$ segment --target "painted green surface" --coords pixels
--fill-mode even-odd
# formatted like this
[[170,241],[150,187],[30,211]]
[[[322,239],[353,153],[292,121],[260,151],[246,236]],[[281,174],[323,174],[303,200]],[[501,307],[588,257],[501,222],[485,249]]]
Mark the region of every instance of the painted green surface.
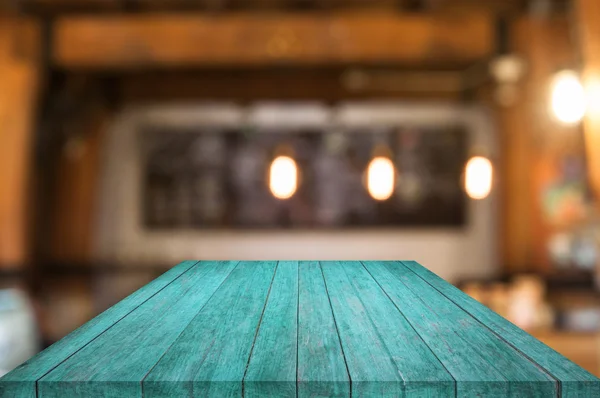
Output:
[[268,397],[296,397],[296,373],[298,346],[298,262],[282,261],[278,266],[254,345],[243,382],[244,386],[244,396],[253,398]]
[[349,377],[335,321],[331,307],[321,268],[319,262],[301,262],[299,266],[299,294],[298,317],[298,365],[297,374],[299,398],[336,397],[349,397],[350,393]]
[[414,261],[404,261],[403,264],[422,278],[447,298],[455,303],[501,338],[508,344],[514,347],[521,352],[540,367],[544,369],[555,378],[560,381],[561,397],[600,397],[600,380],[591,374],[499,315],[465,294],[461,291]]
[[23,398],[36,398],[36,382],[68,358],[136,309],[145,302],[190,269],[198,261],[184,261],[110,308],[18,367],[0,379],[0,397]]
[[190,397],[212,397],[217,398],[240,397],[242,393],[242,381],[275,273],[277,262],[241,262],[205,307],[194,319],[143,381],[144,398],[181,396]]
[[174,268],[0,379],[0,397],[32,398],[77,397],[368,397],[537,397],[600,397],[600,380],[458,290],[415,262],[329,262],[265,261],[261,262],[185,262]]
[[518,351],[506,344],[492,332],[438,292],[429,288],[426,282],[413,272],[400,263],[382,262],[366,262],[365,266],[393,302],[404,315],[437,357],[456,380],[458,397],[469,397],[482,395],[523,397],[545,397],[557,395],[557,385],[556,380],[532,363]]
[[[141,381],[148,373],[206,303],[235,267],[238,262],[203,262],[193,267],[143,304],[139,309],[122,320],[61,364],[38,382],[38,393],[41,398],[77,397],[88,397],[96,395],[104,397],[141,396]],[[77,380],[77,383],[64,383],[63,380]]]
[[454,380],[413,328],[400,313],[360,262],[322,262],[322,267],[346,358],[352,383],[352,397],[384,396],[389,397],[405,396],[409,397],[448,396],[454,394]]

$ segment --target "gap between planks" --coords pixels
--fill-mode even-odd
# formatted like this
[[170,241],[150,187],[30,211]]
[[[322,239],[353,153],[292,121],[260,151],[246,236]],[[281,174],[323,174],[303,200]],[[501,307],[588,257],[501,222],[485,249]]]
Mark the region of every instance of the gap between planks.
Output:
[[[245,381],[253,351],[263,318],[269,299],[274,280],[278,270],[281,261],[277,261],[275,268],[269,287],[265,300],[261,314],[256,328],[252,346],[249,353],[241,383],[242,397],[245,397]],[[297,394],[297,380],[296,382],[296,396]]]
[[[144,398],[144,383],[143,383],[146,378],[152,371],[169,350],[175,343],[186,329],[200,313],[205,306],[209,303],[212,298],[221,287],[229,278],[235,269],[240,265],[241,261],[238,261],[235,265],[219,285],[202,306],[198,310],[196,314],[185,327],[183,327],[171,344],[167,348],[152,367],[150,369],[142,378],[140,382],[141,388],[142,398]],[[194,265],[196,265],[201,261],[199,261]]]
[[[321,275],[327,296],[329,307],[336,330],[336,334],[341,350],[349,382],[349,398],[352,398],[352,381],[342,343],[337,323],[331,302],[326,280],[322,269],[320,261],[313,261],[318,264],[320,273]],[[248,369],[256,341],[262,322],[265,311],[268,304],[271,291],[280,263],[278,260],[269,288],[257,327],[255,333],[252,346],[248,358],[243,378],[242,379],[242,397],[245,397],[245,381]],[[299,357],[298,353],[299,347],[298,335],[299,331],[299,318],[300,278],[300,261],[297,261],[298,292],[297,299],[297,311],[296,318],[297,326],[296,359],[296,389],[295,394],[298,398],[298,387],[299,383],[298,376],[298,365]]]
[[443,296],[467,314],[478,323],[488,330],[521,355],[540,370],[555,380],[557,387],[557,396],[558,398],[562,397],[562,384],[560,380],[548,370],[543,367],[530,357],[495,331],[464,308],[433,285],[427,280],[407,266],[401,261],[399,261],[405,268],[422,280],[433,289]]
[[[143,301],[137,305],[130,311],[121,317],[100,333],[91,339],[76,350],[71,354],[61,361],[54,366],[35,381],[35,388],[36,398],[40,398],[39,390],[39,386],[38,382],[50,373],[55,369],[75,355],[83,349],[93,342],[128,316],[134,312],[140,307],[162,291],[178,279],[184,275],[191,271],[191,269],[198,265],[201,261],[196,261],[186,270],[177,276]],[[111,309],[109,308],[107,311]]]
[[331,301],[329,291],[320,260],[318,263],[321,274],[325,288],[325,291],[327,295],[329,305],[336,330],[336,332],[340,346],[346,369],[349,382],[349,398],[352,398],[352,380],[348,365],[341,338],[337,322]]
[[[437,288],[426,279],[401,262],[398,262],[405,268],[464,312],[471,318],[488,330],[551,378],[556,382],[558,396],[561,397],[561,383],[559,379],[487,325]],[[74,352],[56,365],[35,382],[36,396],[39,397],[38,388],[38,381],[64,362],[90,344],[163,290],[197,266],[199,262],[196,262],[190,267],[136,306],[92,339],[85,343]],[[318,264],[324,285],[337,336],[340,346],[350,385],[349,393],[352,398],[352,381],[349,370],[346,356],[342,342],[336,317],[332,305],[328,286],[320,260]],[[273,283],[279,267],[280,261],[278,261],[270,283],[269,288],[256,329],[252,345],[242,380],[242,396],[244,396],[244,383],[256,341],[270,296]],[[388,293],[361,260],[361,265],[402,316],[421,339],[444,368],[446,367],[421,336],[407,318],[390,297]],[[300,260],[297,264],[298,289],[296,322],[297,326],[297,340],[298,340],[299,321],[300,273]],[[298,348],[299,342],[297,341],[296,360],[296,398],[298,395]],[[213,296],[219,289],[241,262],[237,262],[235,266],[215,291]],[[454,387],[456,396],[457,383],[455,379]],[[143,396],[143,382],[145,377],[141,379]],[[203,309],[199,308],[198,313]]]
[[360,261],[360,263],[365,270],[375,282],[390,301],[398,311],[402,317],[406,320],[407,324],[411,327],[419,338],[425,345],[442,366],[454,380],[454,397],[458,397],[458,390],[457,381],[450,371],[423,338],[421,335],[410,321],[391,298],[387,292],[380,283],[371,273],[367,267],[365,266],[363,261]]

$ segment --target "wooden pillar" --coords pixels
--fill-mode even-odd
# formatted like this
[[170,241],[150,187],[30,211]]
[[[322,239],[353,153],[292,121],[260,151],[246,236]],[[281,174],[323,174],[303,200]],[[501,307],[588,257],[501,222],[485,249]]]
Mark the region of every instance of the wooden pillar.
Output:
[[[500,165],[501,187],[501,249],[503,268],[509,272],[521,272],[531,264],[531,219],[532,213],[529,199],[529,175],[523,171],[529,169],[531,150],[531,131],[525,127],[530,124],[526,96],[527,90],[521,85],[515,102],[509,106],[497,108],[498,120],[502,158]],[[527,38],[528,28],[528,20],[521,19],[512,24],[510,49],[523,57],[527,57],[529,50]]]
[[600,2],[596,0],[576,0],[576,16],[575,20],[579,35],[583,65],[583,81],[590,94],[590,104],[584,124],[586,151],[590,184],[595,197],[596,204],[600,207]]
[[503,159],[501,173],[503,177],[502,190],[502,249],[504,268],[509,272],[535,271],[540,272],[550,272],[547,243],[554,227],[544,213],[543,193],[555,175],[555,169],[559,159],[567,154],[579,155],[581,140],[577,126],[565,126],[554,120],[549,111],[549,99],[551,83],[554,74],[561,69],[573,67],[575,63],[575,53],[569,30],[569,21],[562,15],[535,15],[522,17],[515,21],[512,28],[512,50],[524,58],[527,65],[526,75],[519,87],[519,93],[517,102],[499,112]]
[[0,269],[18,268],[26,262],[28,257],[27,232],[28,216],[27,211],[29,175],[32,148],[32,132],[34,124],[34,114],[38,85],[38,68],[40,47],[39,28],[33,21],[0,15]]

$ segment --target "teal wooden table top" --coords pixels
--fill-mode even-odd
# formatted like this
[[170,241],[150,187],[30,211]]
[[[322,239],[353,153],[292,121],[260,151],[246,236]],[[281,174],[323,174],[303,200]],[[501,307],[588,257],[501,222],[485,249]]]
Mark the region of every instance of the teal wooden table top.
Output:
[[600,380],[576,365],[415,262],[334,262],[290,261],[236,262],[187,261],[178,265],[0,379],[0,396],[13,398],[95,397],[453,397],[600,397]]

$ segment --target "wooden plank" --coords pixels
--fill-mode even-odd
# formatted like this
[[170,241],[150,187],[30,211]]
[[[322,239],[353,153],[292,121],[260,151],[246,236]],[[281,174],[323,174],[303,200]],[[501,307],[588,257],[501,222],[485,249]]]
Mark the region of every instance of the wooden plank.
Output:
[[[444,11],[471,10],[476,9],[496,13],[515,13],[525,9],[527,0],[487,0],[483,2],[479,0],[448,0],[428,1],[400,0],[258,0],[136,0],[135,9],[144,12],[155,10],[217,10],[222,12],[235,11],[240,9],[265,10],[273,10],[296,9],[300,6],[309,9],[329,9],[336,8],[381,9],[390,12],[396,12],[400,9],[437,12]],[[20,0],[29,9],[54,13],[79,11],[91,13],[93,12],[122,11],[124,6],[124,0]]]
[[299,65],[364,63],[369,64],[396,63],[426,65],[457,65],[462,67],[492,55],[494,46],[493,26],[490,16],[484,13],[462,13],[446,15],[425,15],[382,12],[342,13],[281,13],[274,15],[263,13],[239,13],[231,15],[173,14],[122,15],[106,16],[65,16],[55,20],[53,36],[53,63],[64,68],[135,68],[165,66],[277,65],[282,63]]
[[40,83],[39,64],[41,49],[41,34],[39,25],[36,20],[0,15],[0,269],[21,269],[29,259],[30,249],[28,240],[29,200],[29,189],[32,142],[37,98]]
[[414,262],[286,262],[220,262],[185,263],[180,265],[0,380],[0,396],[36,398],[101,396],[106,397],[261,397],[265,396],[334,397],[387,396],[391,397],[470,396],[550,396],[579,397],[600,396],[600,380],[588,373]]
[[350,381],[341,344],[323,277],[322,271],[318,262],[311,262],[301,261],[299,265],[298,337],[298,370],[297,377],[299,398],[320,397],[350,397]]
[[517,349],[560,381],[561,397],[585,397],[600,396],[600,381],[594,376],[530,335],[491,310],[469,297],[458,289],[414,261],[402,261],[403,264],[450,300],[484,324],[509,344]]
[[347,362],[352,384],[352,396],[453,396],[455,389],[454,380],[408,322],[402,316],[360,262],[321,262],[322,269]]
[[364,262],[365,267],[386,293],[433,352],[455,379],[457,384],[457,397],[487,396],[522,397],[539,397],[556,396],[558,389],[557,381],[479,322],[428,284],[413,272],[398,262],[370,262]]
[[208,301],[239,262],[200,262],[126,317],[38,381],[38,393],[40,398],[81,397],[142,396],[142,380]]
[[349,374],[352,381],[352,396],[374,394],[379,394],[383,396],[403,396],[403,378],[394,362],[390,357],[392,355],[386,348],[383,338],[370,320],[365,316],[367,311],[363,302],[356,295],[356,288],[352,286],[349,278],[343,271],[344,265],[339,263],[321,262],[325,283],[331,302],[332,310],[338,326],[338,330],[348,367]]
[[144,398],[179,396],[210,397],[220,398],[241,396],[243,377],[277,266],[277,262],[242,262],[178,338],[143,381]]
[[298,345],[298,261],[281,261],[278,265],[264,313],[243,381],[244,391],[244,397],[248,398],[273,397],[296,397],[296,384]]
[[96,317],[37,355],[4,376],[0,385],[0,397],[8,396],[16,398],[36,398],[36,382],[96,338],[139,307],[182,275],[190,270],[197,261],[184,261],[106,311]]
[[580,41],[583,61],[583,80],[590,97],[589,105],[584,124],[584,133],[586,145],[588,168],[587,168],[590,184],[595,197],[596,204],[600,208],[600,2],[593,0],[575,0],[576,19]]
[[[362,0],[137,0],[136,9],[143,11],[157,9],[161,10],[178,9],[194,10],[215,9],[223,11],[242,9],[283,9],[287,8],[296,9],[300,5],[309,8],[318,9],[335,7],[340,8],[358,7],[363,9],[376,8],[384,9],[390,12],[395,12],[399,9],[430,11],[466,9],[483,9],[496,12],[515,12],[522,11],[526,6],[526,0],[488,0],[484,2],[477,0],[458,0],[430,2],[421,2],[410,0],[370,0],[366,2]],[[90,11],[123,10],[123,0],[22,0],[23,4],[36,10],[41,9],[57,12],[61,11],[84,10]]]

